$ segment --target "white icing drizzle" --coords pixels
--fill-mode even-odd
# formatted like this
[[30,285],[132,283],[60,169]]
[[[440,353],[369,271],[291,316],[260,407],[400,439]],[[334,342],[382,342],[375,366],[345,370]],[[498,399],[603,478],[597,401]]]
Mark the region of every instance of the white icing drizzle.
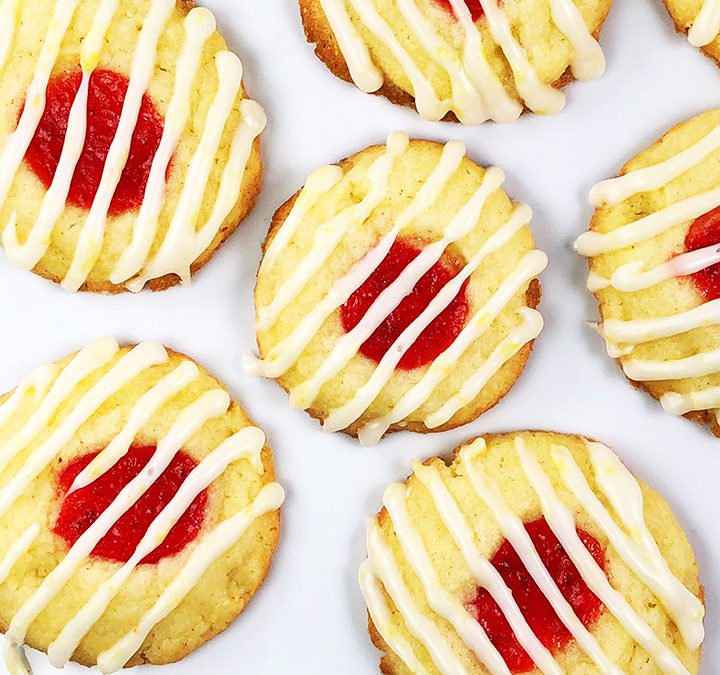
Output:
[[0,73],[1,73],[11,52],[12,47],[19,4],[19,0],[2,0],[0,3]]
[[[267,121],[261,107],[251,100],[240,101],[241,122],[234,134],[210,218],[197,231],[196,225],[205,190],[219,150],[221,137],[234,109],[240,86],[242,69],[237,58],[229,52],[216,53],[220,84],[215,105],[206,119],[202,139],[191,160],[180,201],[155,257],[148,259],[157,235],[160,216],[166,201],[165,173],[189,120],[191,96],[205,45],[215,29],[215,17],[206,9],[193,8],[185,19],[185,40],[176,64],[175,84],[165,119],[161,142],[153,161],[141,208],[133,226],[132,239],[110,274],[110,282],[139,292],[148,281],[169,274],[177,274],[185,285],[189,283],[191,266],[212,243],[237,202],[254,141],[264,129]],[[134,52],[129,83],[117,131],[109,150],[98,190],[81,230],[72,263],[61,285],[72,292],[82,287],[101,254],[111,201],[124,169],[142,101],[154,73],[157,48],[167,22],[175,8],[175,0],[152,0]],[[63,212],[73,176],[85,142],[90,78],[99,64],[107,30],[117,10],[119,0],[102,0],[94,15],[90,30],[83,40],[81,50],[82,82],[71,109],[61,157],[51,185],[46,193],[39,214],[24,243],[19,241],[17,214],[12,212],[1,237],[11,263],[32,270],[47,253],[55,226]],[[33,138],[45,108],[45,94],[48,82],[79,0],[57,1],[18,128],[9,136],[0,156],[0,206],[4,203],[26,151]],[[0,7],[0,70],[12,39],[16,18],[17,0],[5,0]]]
[[369,186],[367,192],[361,201],[349,207],[318,227],[311,250],[288,277],[278,288],[271,304],[257,309],[257,327],[262,330],[268,330],[273,327],[282,311],[302,290],[351,228],[362,225],[387,194],[389,176],[396,159],[404,153],[408,146],[409,139],[406,133],[394,132],[387,139],[386,151],[374,161],[367,171],[366,176]]
[[407,488],[404,484],[396,483],[387,488],[384,495],[383,503],[389,515],[404,555],[414,572],[421,581],[428,603],[434,612],[450,623],[460,637],[464,641],[491,674],[511,675],[501,655],[491,642],[480,624],[468,611],[463,604],[441,585],[429,555],[418,531],[414,528],[405,503]]
[[437,511],[461,552],[476,582],[489,592],[500,608],[521,645],[541,671],[549,675],[562,675],[562,670],[546,647],[539,640],[528,624],[505,582],[495,567],[480,553],[472,530],[462,513],[457,503],[445,485],[436,467],[418,462],[413,462],[413,473],[429,492]]
[[90,78],[98,65],[105,36],[119,4],[119,0],[103,0],[93,19],[91,29],[82,44],[80,58],[82,73],[81,83],[70,110],[64,143],[59,161],[50,187],[45,194],[38,217],[25,242],[21,244],[18,237],[16,213],[12,214],[11,218],[2,235],[3,244],[10,262],[27,270],[33,269],[45,254],[50,244],[52,232],[65,207],[76,167],[81,155],[86,138],[87,120],[87,112]]
[[314,375],[293,389],[290,394],[291,405],[305,410],[313,403],[323,385],[339,372],[357,353],[362,345],[412,290],[425,273],[441,260],[443,253],[449,245],[468,235],[476,225],[485,204],[490,195],[501,187],[504,177],[503,172],[494,166],[487,170],[479,187],[471,198],[452,219],[444,231],[442,238],[426,246],[417,257],[408,264],[394,281],[383,290],[354,328],[337,339],[330,353]]
[[372,571],[369,561],[365,561],[360,567],[359,574],[359,583],[373,624],[384,641],[394,653],[398,655],[406,665],[410,668],[411,672],[420,675],[427,675],[428,672],[417,657],[408,641],[391,628],[391,616],[379,581]]
[[720,30],[720,0],[704,0],[700,12],[691,26],[688,37],[689,41],[693,46],[700,47],[706,46],[716,39]]
[[491,510],[505,539],[512,545],[525,567],[548,601],[557,615],[581,648],[603,673],[617,675],[621,675],[622,671],[613,663],[594,637],[580,621],[543,564],[537,551],[521,520],[510,510],[496,485],[490,483],[486,477],[483,469],[477,461],[478,455],[486,450],[484,438],[480,438],[460,450],[460,456],[463,469],[477,495]]
[[453,650],[452,646],[433,620],[424,615],[417,606],[405,582],[391,550],[383,540],[382,534],[374,518],[367,522],[367,537],[368,563],[373,574],[378,579],[404,619],[408,629],[426,648],[433,662],[444,675],[467,675],[468,672]]
[[176,578],[165,590],[159,599],[141,620],[137,629],[124,637],[115,645],[98,657],[98,665],[102,673],[112,673],[120,669],[140,647],[152,628],[174,610],[200,580],[209,567],[235,544],[255,521],[262,516],[278,509],[282,505],[285,496],[283,488],[278,483],[269,483],[262,488],[253,502],[235,515],[224,521],[209,534],[205,538],[201,546],[196,547]]
[[[619,519],[618,524],[601,502],[568,449],[555,444],[550,454],[564,482],[633,573],[658,597],[691,650],[698,649],[704,638],[702,603],[672,574],[644,520],[642,493],[639,484],[608,447],[587,441],[586,445],[598,487]],[[514,438],[523,471],[540,498],[543,516],[589,587],[639,646],[647,652],[662,673],[688,674],[687,669],[611,584],[577,534],[577,523],[569,508],[563,503],[536,456],[521,437]],[[438,661],[449,642],[446,630],[436,634],[426,624],[437,625],[415,605],[391,549],[384,540],[376,518],[368,525],[368,558],[360,573],[370,614],[381,635],[389,637],[388,646],[409,666],[418,659],[399,631],[383,593],[383,587],[413,636],[427,648],[440,672],[452,672]],[[558,675],[564,671],[531,630],[498,570],[480,552],[474,531],[435,464],[412,463],[414,476],[428,491],[438,515],[457,546],[478,586],[489,592],[509,622],[517,639],[542,673]],[[482,437],[460,450],[461,470],[453,474],[468,481],[479,498],[490,508],[506,540],[510,542],[535,582],[580,646],[603,673],[621,673],[574,613],[551,578],[520,519],[510,511],[496,485],[489,481],[478,458],[487,449]],[[404,559],[419,580],[431,610],[450,624],[461,640],[491,672],[503,672],[504,663],[493,661],[495,654],[483,641],[488,637],[467,623],[468,611],[452,590],[443,587],[420,533],[412,521],[406,502],[411,488],[399,483],[388,487],[383,502]]]
[[[394,56],[410,82],[418,111],[424,117],[431,120],[439,120],[452,110],[461,122],[476,124],[491,119],[510,122],[518,117],[523,109],[504,88],[484,56],[480,32],[463,0],[451,0],[453,12],[465,36],[465,44],[461,55],[444,40],[435,26],[436,18],[425,14],[410,0],[395,0],[395,4],[403,16],[409,33],[437,65],[444,70],[451,84],[451,94],[447,100],[441,100],[432,83],[378,11],[373,0],[349,0],[349,4],[365,26]],[[529,109],[543,113],[558,113],[565,105],[565,96],[550,85],[541,82],[524,49],[514,37],[504,10],[496,0],[482,0],[488,28],[494,41],[499,45],[513,72],[517,92]],[[383,84],[383,75],[374,63],[367,44],[363,40],[349,13],[346,0],[320,0],[323,9],[356,85],[367,92],[377,91]],[[572,48],[571,65],[574,74],[581,79],[593,79],[603,75],[605,62],[602,52],[572,0],[551,0],[552,20]]]
[[166,193],[165,177],[173,154],[189,119],[193,84],[199,70],[204,45],[216,29],[215,17],[205,8],[195,7],[188,14],[184,22],[185,42],[177,61],[173,93],[165,119],[162,137],[152,164],[141,209],[134,224],[132,241],[120,258],[110,276],[110,282],[117,284],[123,283],[138,273],[147,259],[158,229],[159,219]]
[[544,516],[550,528],[556,536],[590,590],[595,594],[631,636],[651,657],[663,673],[685,675],[690,675],[688,671],[673,652],[665,646],[651,628],[635,611],[620,593],[611,586],[604,572],[585,546],[578,535],[574,516],[559,498],[550,480],[535,456],[527,447],[522,438],[516,438],[515,445],[524,471],[541,501]]
[[[609,356],[620,359],[625,375],[636,381],[677,380],[720,373],[720,350],[712,350],[673,360],[649,360],[628,358],[636,346],[665,338],[678,336],[698,328],[717,325],[720,320],[720,300],[712,300],[673,315],[631,320],[607,319],[596,328],[604,338]],[[590,231],[583,234],[575,241],[575,248],[581,254],[592,257],[620,250],[652,238],[673,227],[684,226],[720,206],[720,187],[677,202],[632,222],[605,233]],[[720,125],[716,125],[694,144],[663,161],[600,183],[591,190],[591,202],[598,208],[611,208],[639,193],[661,189],[720,150]],[[715,244],[696,250],[675,255],[647,270],[644,259],[632,260],[619,266],[608,277],[591,270],[588,279],[588,289],[595,293],[611,288],[624,292],[636,292],[653,287],[671,279],[694,274],[720,263],[720,245]],[[693,410],[713,410],[720,414],[720,398],[715,387],[682,393],[669,391],[661,397],[661,403],[666,410],[675,414],[684,414]]]
[[[369,278],[391,249],[401,232],[436,202],[464,159],[465,146],[454,140],[443,147],[441,159],[381,240],[329,289],[328,293],[301,319],[300,323],[261,360],[249,355],[245,359],[246,369],[256,376],[279,377],[288,371],[297,361],[327,319]],[[493,166],[486,171],[480,186],[449,222],[440,239],[428,245],[376,299],[355,328],[339,338],[315,373],[290,391],[291,404],[304,409],[310,407],[325,383],[334,377],[357,353],[361,345],[402,301],[431,267],[440,261],[447,246],[469,234],[477,224],[488,198],[502,185],[504,174]],[[442,313],[488,256],[502,248],[532,219],[531,208],[520,203],[505,224],[492,234],[460,272],[439,291],[422,313],[403,332],[385,354],[366,383],[341,407],[330,411],[324,422],[324,430],[330,432],[346,428],[361,417],[392,377],[403,355],[411,348],[426,327]],[[358,433],[362,444],[376,444],[392,424],[400,422],[420,407],[450,372],[457,361],[473,343],[483,335],[507,304],[543,270],[548,263],[544,253],[533,249],[512,270],[486,304],[476,311],[451,346],[430,365],[425,375],[384,418],[363,420]],[[267,330],[337,246],[350,227],[360,225],[387,194],[392,159],[402,154],[409,143],[407,135],[397,132],[389,137],[387,152],[376,159],[368,170],[370,188],[364,199],[318,226],[310,251],[278,287],[270,303],[258,310],[257,330]],[[302,220],[324,194],[343,179],[336,167],[324,167],[312,175],[267,250],[260,272],[271,273],[284,249],[290,246]],[[522,326],[504,341],[472,378],[455,404],[474,393],[464,405],[473,400],[485,383],[543,326],[539,314],[522,312]]]
[[[167,434],[160,439],[153,457],[138,475],[127,484],[111,504],[86,531],[14,615],[7,632],[6,663],[12,673],[31,673],[21,646],[30,627],[85,562],[99,541],[156,481],[182,447],[210,420],[226,414],[231,401],[226,391],[217,389],[205,392],[179,412]],[[221,475],[230,463],[246,459],[257,473],[263,473],[261,454],[266,438],[260,429],[248,426],[226,439],[192,470],[171,501],[149,527],[130,560],[98,588],[89,601],[69,621],[47,651],[52,663],[62,668],[123,586],[134,569],[161,544],[195,498]],[[100,669],[106,674],[120,669],[138,649],[154,626],[172,611],[194,587],[208,567],[234,545],[257,518],[280,507],[285,494],[277,483],[266,484],[251,504],[197,540],[179,573],[143,618],[140,625],[99,658]],[[167,351],[159,345],[144,342],[122,356],[59,421],[52,434],[35,449],[8,483],[0,491],[0,514],[4,513],[95,412],[124,386],[148,368],[168,361]],[[0,408],[0,422],[17,413],[26,394],[35,391],[35,410],[25,425],[2,445],[3,453],[8,446],[18,452],[27,446],[57,413],[79,383],[106,364],[119,352],[117,342],[105,338],[90,345],[76,355],[59,374],[56,365],[36,370]],[[140,430],[164,404],[197,379],[200,369],[186,360],[145,392],[131,409],[126,425],[76,480],[71,491],[92,483],[125,454]],[[28,550],[40,532],[40,523],[32,524],[0,562],[0,584],[12,567]]]

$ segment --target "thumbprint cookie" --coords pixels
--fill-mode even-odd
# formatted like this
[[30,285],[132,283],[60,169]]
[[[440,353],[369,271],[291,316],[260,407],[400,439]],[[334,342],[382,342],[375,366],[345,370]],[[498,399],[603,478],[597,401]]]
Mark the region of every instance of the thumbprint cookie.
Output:
[[123,348],[107,337],[94,342],[59,363],[40,367],[0,401],[0,629],[6,637],[5,661],[11,674],[31,673],[24,652],[24,644],[46,652],[52,664],[62,668],[70,659],[108,674],[139,663],[165,664],[182,658],[225,629],[241,613],[266,576],[279,536],[279,509],[285,495],[274,479],[273,462],[262,431],[254,426],[223,385],[188,358],[152,342]]
[[299,0],[306,35],[319,57],[336,76],[353,83],[365,92],[382,94],[394,103],[415,107],[421,116],[430,120],[448,119],[476,125],[489,120],[504,122],[516,120],[525,109],[541,114],[558,114],[565,105],[565,96],[559,89],[574,79],[591,80],[602,76],[606,62],[597,40],[612,0]]
[[437,458],[415,463],[408,481],[391,485],[384,493],[382,512],[367,522],[367,559],[360,568],[360,585],[368,607],[370,635],[383,654],[380,670],[387,675],[453,673],[507,675],[519,673],[570,674],[574,673],[697,675],[704,632],[704,603],[694,551],[664,499],[633,476],[608,447],[581,437],[545,432],[524,432],[481,437],[460,447],[449,465]]
[[576,240],[576,250],[589,258],[590,272],[588,286],[598,300],[602,319],[597,329],[605,339],[608,354],[617,360],[628,379],[658,399],[666,411],[709,425],[716,435],[720,435],[720,146],[720,110],[712,110],[678,126],[626,164],[619,177],[605,181],[592,188],[591,200],[596,209],[589,231]]
[[245,96],[241,60],[228,50],[210,11],[183,0],[9,0],[0,4],[0,226],[2,245],[10,262],[61,284],[68,291],[116,292],[164,289],[180,282],[190,284],[191,274],[204,265],[252,208],[260,187],[261,165],[258,139],[266,124],[262,107]]
[[678,31],[687,34],[690,44],[701,49],[709,56],[713,58],[720,64],[720,0],[664,0]]
[[527,205],[512,202],[503,189],[504,174],[499,168],[482,168],[466,157],[464,144],[454,141],[444,145],[410,138],[395,131],[384,146],[373,146],[335,165],[323,166],[309,177],[305,186],[276,212],[266,243],[256,285],[256,325],[260,359],[248,359],[251,373],[276,379],[290,394],[291,404],[322,420],[324,431],[345,431],[372,446],[389,430],[439,431],[471,422],[507,394],[523,369],[544,322],[535,308],[541,296],[537,277],[547,265],[547,256],[536,248],[528,225],[533,214]]

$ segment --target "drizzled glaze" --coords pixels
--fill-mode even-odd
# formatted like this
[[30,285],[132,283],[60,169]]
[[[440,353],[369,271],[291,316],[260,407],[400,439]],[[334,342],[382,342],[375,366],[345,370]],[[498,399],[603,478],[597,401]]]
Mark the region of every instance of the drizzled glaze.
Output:
[[[514,99],[514,92],[508,92],[484,56],[481,32],[464,0],[449,0],[445,3],[452,12],[464,39],[463,50],[458,50],[446,41],[436,27],[438,19],[428,10],[420,10],[415,0],[394,0],[393,4],[403,17],[407,31],[433,62],[444,71],[451,84],[451,95],[443,100],[429,79],[378,10],[373,0],[319,0],[356,85],[366,92],[376,91],[383,85],[384,75],[373,61],[369,46],[363,40],[349,11],[356,14],[364,25],[394,57],[410,82],[419,114],[430,120],[439,120],[452,111],[462,123],[478,124],[487,120],[510,121],[517,118],[525,106],[537,113],[550,114],[559,112],[565,105],[565,95],[548,84],[541,82],[525,50],[515,37],[501,3],[497,0],[479,0],[490,37],[500,48],[512,71],[517,94],[524,106]],[[589,30],[579,10],[572,0],[550,0],[551,17],[555,26],[572,48],[571,66],[574,76],[579,79],[596,79],[604,73],[605,61],[601,49]]]
[[[53,432],[33,450],[19,469],[0,489],[0,517],[6,514],[14,501],[28,490],[39,473],[51,464],[88,419],[111,397],[147,369],[168,362],[168,352],[158,344],[144,343],[121,355],[116,341],[102,338],[83,349],[63,368],[48,365],[31,374],[0,407],[0,427],[9,424],[29,395],[35,409],[23,425],[3,442],[2,450],[12,458],[32,443],[83,379],[117,360],[70,410],[53,423]],[[84,564],[100,540],[157,480],[188,440],[210,420],[225,415],[231,403],[228,393],[221,389],[207,391],[179,412],[168,432],[159,441],[151,459],[69,549],[67,554],[16,612],[7,631],[6,663],[12,675],[23,675],[31,673],[21,647],[32,624]],[[198,496],[235,461],[247,461],[253,472],[263,473],[261,454],[266,438],[257,427],[248,426],[228,438],[193,468],[169,503],[153,521],[129,560],[95,591],[94,595],[63,628],[47,651],[54,666],[62,667],[118,594],[134,569],[163,543],[170,531]],[[132,657],[154,626],[180,604],[209,566],[234,544],[257,518],[280,507],[285,494],[277,483],[268,483],[258,494],[252,503],[191,543],[189,556],[177,576],[135,628],[97,659],[103,674],[118,671]],[[201,373],[195,364],[185,360],[138,399],[124,427],[107,446],[76,478],[69,492],[89,484],[101,476],[128,452],[136,434],[153,416],[158,408],[197,379]],[[16,562],[30,550],[41,529],[41,523],[32,524],[0,561],[0,584],[5,580]]]
[[[267,124],[261,106],[247,99],[240,101],[240,122],[231,142],[230,155],[224,167],[212,214],[204,224],[196,222],[223,134],[241,91],[242,66],[236,56],[225,50],[214,55],[220,85],[202,129],[201,140],[191,160],[181,196],[156,255],[149,257],[158,232],[160,216],[166,204],[165,176],[170,161],[189,120],[190,96],[205,46],[216,27],[213,15],[207,9],[193,8],[184,20],[185,38],[176,64],[175,85],[165,118],[161,142],[152,164],[142,204],[133,226],[132,240],[111,272],[110,281],[138,292],[151,280],[170,274],[177,274],[184,285],[190,283],[191,266],[213,242],[237,202],[253,144]],[[157,46],[175,6],[175,0],[151,0],[134,52],[129,85],[117,129],[92,206],[82,226],[73,259],[62,284],[69,292],[82,288],[102,253],[110,204],[125,164],[140,106],[155,71]],[[47,253],[55,226],[62,213],[86,135],[88,82],[99,64],[108,29],[119,7],[119,0],[101,0],[81,49],[82,82],[69,116],[61,158],[37,219],[24,242],[19,241],[15,211],[3,231],[3,245],[11,262],[30,271]],[[5,202],[17,172],[45,109],[45,92],[62,44],[78,5],[78,0],[57,0],[17,130],[10,135],[0,154],[0,206]],[[0,58],[11,48],[17,16],[18,0],[6,0],[0,7]]]
[[706,46],[715,40],[720,32],[720,0],[704,0],[700,11],[690,28],[688,37],[689,41],[693,46],[700,47]]
[[[321,326],[368,278],[385,257],[404,228],[435,203],[458,168],[466,150],[461,142],[453,141],[444,146],[440,161],[380,241],[341,278],[282,341],[275,345],[262,360],[249,356],[245,365],[254,375],[277,378],[294,366]],[[505,174],[493,166],[486,171],[480,186],[445,227],[442,238],[428,245],[376,299],[354,328],[337,339],[317,371],[290,391],[291,404],[304,410],[312,406],[322,387],[348,364],[363,344],[402,301],[431,267],[438,263],[447,247],[472,232],[490,195],[501,187]],[[511,271],[485,305],[474,312],[451,345],[429,365],[421,381],[411,388],[387,416],[363,421],[358,434],[362,444],[375,445],[392,425],[403,421],[427,401],[469,347],[487,331],[512,298],[524,290],[547,265],[546,255],[533,249]],[[341,407],[330,411],[322,427],[329,432],[344,429],[361,418],[394,374],[402,358],[428,325],[446,309],[466,282],[488,256],[506,245],[532,218],[530,207],[519,203],[506,223],[490,236],[470,261],[437,293],[423,312],[404,330],[380,360],[369,380]],[[366,171],[370,186],[364,198],[319,226],[310,251],[279,286],[269,304],[257,308],[257,331],[268,331],[354,225],[362,224],[387,195],[393,162],[408,149],[408,136],[397,131],[390,136],[385,150]],[[439,409],[427,415],[424,422],[428,428],[440,427],[478,395],[486,383],[527,344],[536,338],[542,328],[542,318],[536,310],[524,306],[518,310],[520,322],[476,371],[471,373],[461,389]],[[268,274],[292,239],[305,216],[322,195],[343,179],[337,167],[325,167],[312,174],[283,224],[268,247],[259,274]]]
[[[677,626],[690,650],[698,649],[704,638],[702,603],[672,575],[644,521],[642,493],[637,482],[610,449],[600,444],[585,442],[598,488],[613,507],[618,523],[601,504],[569,449],[556,444],[551,455],[567,488],[574,494],[629,568],[651,589]],[[375,627],[389,647],[415,672],[426,672],[410,644],[403,638],[388,604],[392,603],[411,635],[425,647],[435,667],[442,673],[468,673],[454,651],[447,634],[432,630],[436,624],[414,603],[395,554],[376,518],[368,521],[368,558],[360,568],[361,587]],[[577,524],[570,509],[565,506],[532,448],[520,437],[515,438],[515,446],[524,474],[540,498],[542,514],[586,583],[636,642],[643,647],[661,672],[687,675],[688,671],[657,634],[638,616],[623,596],[611,587],[604,573],[577,535]],[[578,618],[547,571],[521,520],[511,511],[499,489],[483,471],[482,458],[487,446],[482,438],[462,448],[458,461],[462,469],[453,480],[467,481],[475,495],[490,509],[505,539],[510,542],[537,585],[578,644],[602,673],[622,673]],[[505,582],[476,544],[474,527],[450,491],[436,465],[413,464],[414,475],[429,492],[439,516],[458,547],[475,582],[492,596],[506,617],[523,648],[543,673],[562,673],[555,659],[529,628]],[[446,620],[470,652],[492,673],[510,672],[478,624],[472,630],[467,622],[467,610],[441,582],[407,506],[408,486],[394,483],[385,492],[384,503],[402,558],[418,578],[431,611]]]
[[[624,371],[629,378],[636,381],[666,381],[669,386],[677,380],[720,373],[720,348],[673,360],[651,360],[631,358],[635,347],[668,337],[678,336],[700,327],[716,325],[720,319],[720,300],[712,299],[690,309],[667,316],[630,320],[607,319],[597,327],[605,340],[608,353],[611,357],[620,359]],[[575,247],[580,254],[592,257],[619,250],[650,239],[674,227],[682,226],[720,207],[720,187],[678,201],[606,233],[591,231],[585,233],[576,240]],[[591,190],[590,199],[595,208],[611,208],[640,193],[661,189],[720,149],[720,126],[716,126],[693,145],[661,162],[600,183]],[[592,271],[588,279],[588,288],[596,294],[610,287],[622,292],[633,292],[652,287],[667,280],[705,271],[720,261],[719,245],[712,245],[678,255],[647,270],[645,260],[634,260],[619,266],[606,278]],[[668,391],[659,398],[663,408],[674,415],[700,410],[712,410],[717,418],[720,414],[720,387],[710,387],[683,392]]]

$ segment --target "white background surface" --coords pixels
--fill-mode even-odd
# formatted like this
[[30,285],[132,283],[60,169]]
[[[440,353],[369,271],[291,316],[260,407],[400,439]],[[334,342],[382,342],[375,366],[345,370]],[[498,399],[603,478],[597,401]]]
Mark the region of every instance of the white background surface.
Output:
[[[601,341],[582,322],[595,317],[595,303],[584,289],[586,263],[572,252],[569,244],[587,225],[591,214],[586,195],[595,181],[614,175],[621,164],[676,123],[718,104],[720,71],[676,33],[660,0],[616,0],[602,37],[609,68],[603,80],[570,86],[566,111],[549,119],[528,115],[508,126],[489,124],[479,128],[423,121],[414,113],[365,94],[331,76],[306,45],[295,0],[203,0],[214,11],[229,42],[244,60],[248,90],[266,108],[270,123],[264,137],[265,187],[255,211],[189,289],[115,297],[66,294],[57,286],[0,262],[0,391],[9,390],[38,364],[62,357],[96,337],[109,334],[123,341],[159,340],[193,356],[224,380],[265,431],[275,452],[278,475],[289,495],[283,512],[283,536],[268,580],[240,619],[228,631],[179,664],[162,669],[177,675],[240,673],[251,675],[356,675],[377,673],[378,655],[367,640],[365,610],[356,581],[357,568],[364,558],[364,519],[377,512],[387,483],[407,477],[410,460],[448,452],[462,441],[480,433],[535,428],[588,434],[613,446],[628,466],[667,497],[696,548],[709,604],[702,673],[720,673],[720,552],[718,492],[720,441],[693,423],[664,414],[657,403],[633,389],[606,355]],[[508,175],[506,190],[535,209],[533,227],[539,246],[549,254],[551,264],[542,278],[546,326],[523,378],[497,408],[463,429],[432,435],[397,434],[371,450],[342,435],[324,435],[315,421],[290,408],[285,393],[271,381],[255,381],[243,374],[240,357],[254,346],[252,288],[260,256],[259,246],[274,210],[303,183],[310,170],[380,141],[394,128],[437,140],[462,139],[474,161],[501,166]],[[54,673],[43,654],[32,653],[36,673]],[[83,672],[73,664],[65,672]]]

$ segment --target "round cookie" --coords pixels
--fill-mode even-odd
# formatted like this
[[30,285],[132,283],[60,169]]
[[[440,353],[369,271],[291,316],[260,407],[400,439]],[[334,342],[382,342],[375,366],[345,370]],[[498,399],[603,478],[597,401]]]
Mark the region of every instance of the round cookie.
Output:
[[610,8],[611,0],[330,0],[299,0],[307,41],[316,45],[315,52],[334,74],[368,92],[381,94],[395,103],[415,107],[421,116],[430,120],[448,119],[476,125],[491,119],[504,122],[516,120],[525,109],[546,115],[562,111],[566,99],[559,89],[574,79],[597,79],[604,73],[605,59],[596,40]]
[[599,329],[606,342],[608,352],[619,364],[628,378],[660,401],[665,410],[710,426],[716,435],[720,435],[718,420],[720,406],[720,328],[718,324],[720,301],[718,245],[720,241],[720,110],[713,110],[677,126],[625,165],[619,177],[598,184],[590,195],[596,210],[589,231],[577,239],[576,250],[589,257],[590,273],[588,285],[598,299],[602,319]]
[[643,483],[637,481],[608,447],[578,436],[544,432],[520,432],[481,437],[458,448],[448,465],[438,458],[415,463],[409,480],[389,486],[384,495],[382,511],[367,526],[368,558],[360,568],[360,583],[369,610],[369,628],[374,644],[384,653],[380,668],[386,674],[458,672],[481,673],[698,672],[704,617],[703,591],[693,550],[665,500]]
[[279,536],[279,509],[285,494],[275,481],[272,456],[262,431],[254,426],[223,385],[187,357],[150,342],[122,348],[112,339],[104,337],[58,363],[40,367],[0,402],[0,627],[8,642],[6,662],[11,673],[24,661],[23,644],[46,652],[56,668],[71,660],[110,673],[136,664],[164,664],[180,660],[228,627],[241,612],[265,579]]
[[186,0],[15,0],[0,8],[0,233],[8,261],[61,284],[68,291],[84,290],[111,293],[145,288],[162,290],[181,282],[186,285],[252,209],[260,187],[262,168],[258,138],[266,123],[263,109],[246,95],[242,82],[243,67],[216,30],[213,13]]
[[502,189],[504,174],[495,167],[484,169],[466,157],[464,145],[454,140],[445,146],[392,133],[386,146],[373,146],[337,164],[320,168],[309,177],[305,186],[276,212],[266,243],[256,285],[257,337],[261,360],[250,359],[249,370],[257,375],[275,378],[290,394],[291,404],[322,420],[325,431],[342,431],[375,445],[387,430],[440,431],[468,423],[498,402],[521,374],[543,322],[535,308],[541,296],[537,276],[547,265],[546,255],[536,249],[528,224],[533,214],[527,205],[513,203]]
[[713,58],[716,62],[720,63],[720,3],[716,0],[664,0],[666,6],[674,21],[677,31],[688,35],[688,40],[693,46],[701,48],[705,54]]

